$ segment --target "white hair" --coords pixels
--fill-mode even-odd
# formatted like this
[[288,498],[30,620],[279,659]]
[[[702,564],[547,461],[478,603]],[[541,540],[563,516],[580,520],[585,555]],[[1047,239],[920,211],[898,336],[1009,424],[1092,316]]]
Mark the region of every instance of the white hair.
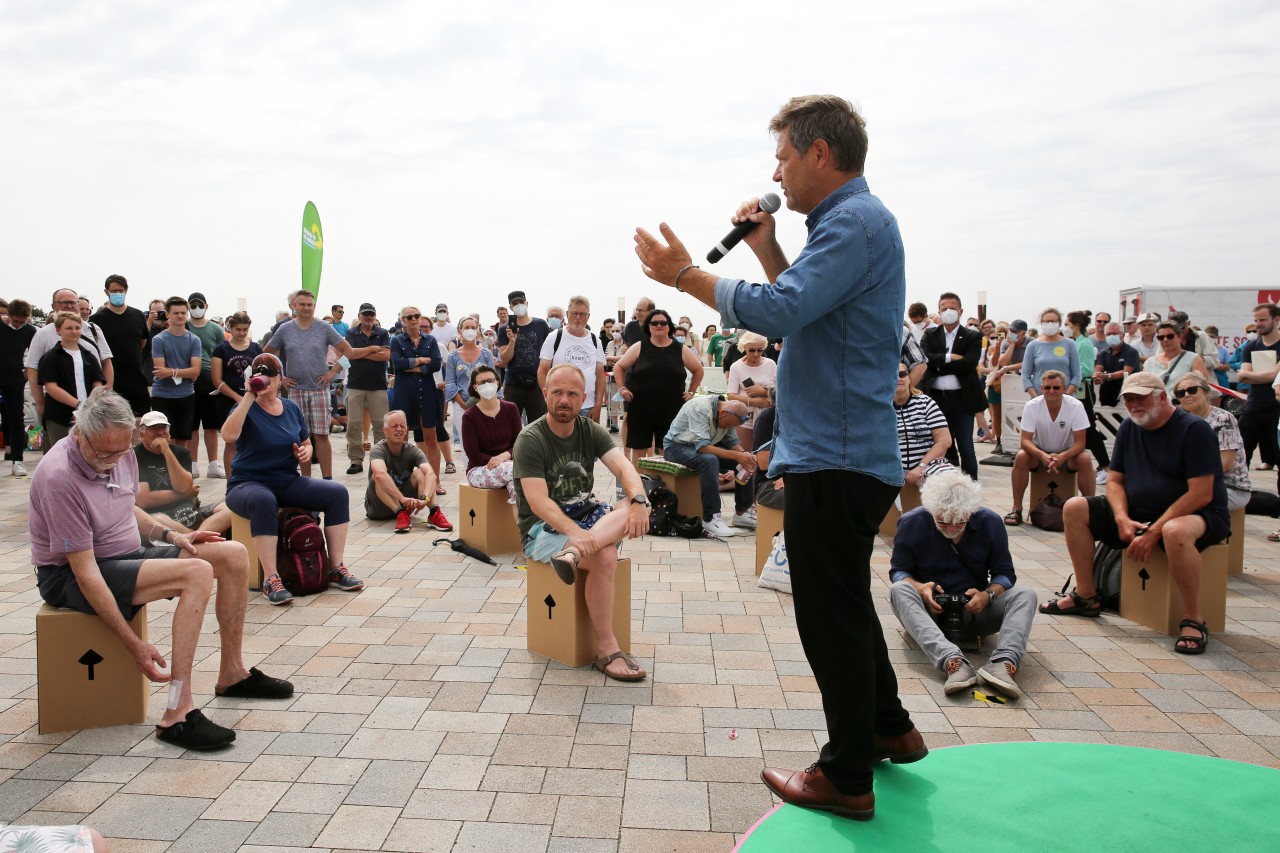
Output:
[[944,522],[957,523],[968,520],[981,506],[981,487],[979,483],[957,469],[947,469],[928,477],[921,491],[921,501],[926,510],[936,519]]

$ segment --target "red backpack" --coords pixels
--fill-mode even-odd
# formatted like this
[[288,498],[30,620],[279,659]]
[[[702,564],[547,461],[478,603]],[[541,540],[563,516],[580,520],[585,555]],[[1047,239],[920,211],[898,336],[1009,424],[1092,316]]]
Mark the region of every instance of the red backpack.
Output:
[[320,592],[328,587],[328,557],[323,531],[310,511],[297,508],[282,508],[279,517],[279,534],[277,556],[278,571],[284,587],[294,595],[303,596]]

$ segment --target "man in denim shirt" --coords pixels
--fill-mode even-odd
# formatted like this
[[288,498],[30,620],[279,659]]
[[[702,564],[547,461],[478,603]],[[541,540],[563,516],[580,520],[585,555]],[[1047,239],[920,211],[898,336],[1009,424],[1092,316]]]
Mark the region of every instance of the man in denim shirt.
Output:
[[637,228],[636,249],[646,275],[688,293],[720,311],[725,327],[749,329],[771,338],[786,337],[778,368],[777,433],[769,473],[785,475],[787,498],[784,521],[799,635],[822,695],[830,738],[815,764],[803,771],[764,770],[763,781],[786,802],[864,820],[873,818],[872,764],[887,758],[899,764],[922,759],[928,750],[898,697],[896,681],[870,591],[870,559],[877,528],[903,482],[892,400],[900,351],[905,295],[904,249],[895,218],[870,191],[862,174],[867,146],[864,121],[847,101],[831,96],[793,98],[771,121],[770,130],[778,137],[775,180],[781,184],[789,208],[807,215],[808,241],[792,265],[776,239],[773,217],[759,210],[756,198],[740,206],[732,220],[758,223],[745,239],[763,265],[768,285],[716,277],[693,267],[687,251],[665,223],[659,226],[665,241]]

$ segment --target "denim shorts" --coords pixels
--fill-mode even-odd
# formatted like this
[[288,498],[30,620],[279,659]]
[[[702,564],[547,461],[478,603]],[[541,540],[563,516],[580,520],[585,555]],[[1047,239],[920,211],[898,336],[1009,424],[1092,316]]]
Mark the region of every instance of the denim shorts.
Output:
[[[542,521],[538,521],[530,529],[528,535],[522,538],[521,546],[526,556],[532,560],[545,563],[554,555],[564,550],[568,543],[568,536],[558,532]],[[604,502],[588,515],[576,522],[581,529],[589,530],[613,508]]]

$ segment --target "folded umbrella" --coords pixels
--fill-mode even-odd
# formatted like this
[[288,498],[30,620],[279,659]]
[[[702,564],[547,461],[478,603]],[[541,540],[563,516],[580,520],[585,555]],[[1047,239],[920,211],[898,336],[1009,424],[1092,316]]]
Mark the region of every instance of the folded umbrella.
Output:
[[454,540],[444,537],[433,541],[433,546],[445,542],[449,543],[453,551],[458,552],[490,565],[497,566],[498,564],[484,552],[468,545],[460,539]]

